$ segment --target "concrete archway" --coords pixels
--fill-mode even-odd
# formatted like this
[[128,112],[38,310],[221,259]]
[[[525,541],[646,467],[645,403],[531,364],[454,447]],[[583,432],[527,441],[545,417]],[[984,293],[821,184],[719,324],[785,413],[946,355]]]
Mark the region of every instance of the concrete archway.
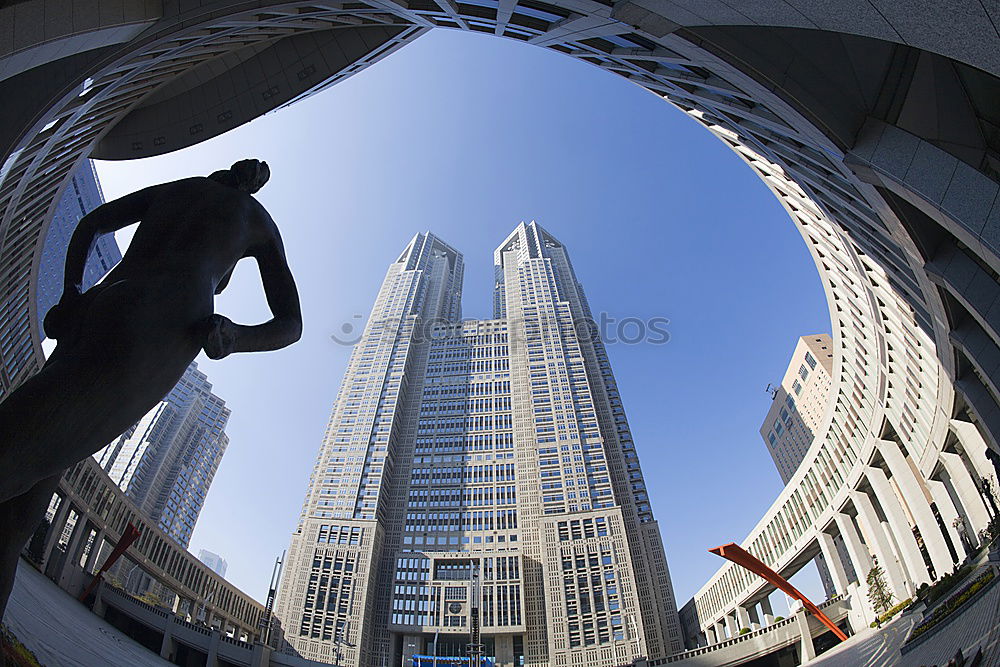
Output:
[[[160,154],[199,142],[339,81],[436,26],[491,33],[564,52],[642,84],[702,123],[760,174],[806,240],[827,294],[837,350],[832,401],[807,459],[743,546],[779,571],[816,546],[819,526],[838,527],[862,567],[868,554],[908,540],[878,533],[878,518],[933,493],[938,511],[981,523],[975,478],[993,475],[982,448],[1000,444],[1000,125],[996,102],[1000,97],[1000,19],[974,0],[960,0],[944,10],[935,2],[761,2],[750,8],[721,1],[595,0],[360,1],[335,3],[219,1],[200,3],[118,0],[95,15],[82,1],[53,16],[45,0],[26,0],[0,9],[0,99],[17,101],[0,109],[0,388],[7,392],[37,369],[42,359],[34,304],[40,246],[58,194],[81,161],[90,156],[119,160]],[[697,594],[684,618],[704,631],[760,599],[763,587],[737,569],[725,567]],[[918,555],[899,547],[900,579],[915,584],[931,577]],[[922,533],[937,529],[923,513],[915,513]],[[898,491],[876,503],[891,476]]]

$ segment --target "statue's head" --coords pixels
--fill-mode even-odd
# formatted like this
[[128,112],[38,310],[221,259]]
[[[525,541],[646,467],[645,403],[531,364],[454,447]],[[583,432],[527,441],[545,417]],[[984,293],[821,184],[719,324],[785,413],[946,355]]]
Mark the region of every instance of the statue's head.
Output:
[[270,176],[270,171],[266,162],[254,159],[247,159],[236,162],[228,169],[215,172],[208,177],[224,184],[244,191],[250,194],[254,194],[266,184]]

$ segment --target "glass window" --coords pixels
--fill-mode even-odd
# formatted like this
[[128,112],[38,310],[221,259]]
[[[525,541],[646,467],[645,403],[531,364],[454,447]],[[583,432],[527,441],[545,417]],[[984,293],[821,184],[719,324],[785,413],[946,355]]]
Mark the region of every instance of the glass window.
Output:
[[815,358],[807,351],[805,357],[805,362],[809,365],[810,369],[815,369],[817,362]]
[[802,379],[802,380],[806,380],[808,376],[808,371],[804,365],[802,365],[799,370],[799,374]]

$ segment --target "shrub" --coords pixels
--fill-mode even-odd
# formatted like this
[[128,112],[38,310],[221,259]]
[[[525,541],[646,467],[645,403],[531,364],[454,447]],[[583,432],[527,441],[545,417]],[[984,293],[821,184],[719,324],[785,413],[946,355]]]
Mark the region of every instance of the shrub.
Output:
[[898,613],[907,607],[912,603],[912,599],[909,598],[894,606],[878,616],[878,620],[870,623],[870,627],[873,628],[877,627],[881,623],[885,623],[890,620]]
[[164,602],[156,593],[149,591],[142,595],[137,598],[137,599],[155,607],[161,607],[166,606]]
[[3,626],[0,626],[0,657],[4,658],[8,667],[40,667],[40,664],[35,656]]
[[778,622],[784,620],[784,617],[779,615],[774,618],[773,622]]
[[913,630],[908,641],[911,641],[936,625],[960,607],[991,581],[996,576],[994,570],[991,568],[960,592],[934,609],[930,616],[926,618]]
[[892,618],[895,615],[910,605],[912,601],[911,597],[894,606],[881,615],[879,618],[881,622],[886,622]]
[[744,627],[739,630],[738,635],[743,635],[747,634],[751,632],[751,628]]
[[936,582],[930,586],[923,585],[917,592],[917,598],[930,606],[951,590],[967,576],[972,572],[972,564],[966,564],[953,572],[945,574]]

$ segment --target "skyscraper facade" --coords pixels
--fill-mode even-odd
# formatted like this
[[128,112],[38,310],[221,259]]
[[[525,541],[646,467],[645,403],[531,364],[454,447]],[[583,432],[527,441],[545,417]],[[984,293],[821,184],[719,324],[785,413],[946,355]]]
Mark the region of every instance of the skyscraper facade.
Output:
[[200,549],[197,558],[221,577],[225,576],[228,566],[227,561],[221,556],[205,549]]
[[463,655],[478,626],[484,653],[501,665],[624,665],[645,657],[657,659],[681,648],[677,615],[658,526],[653,518],[634,444],[606,354],[564,246],[536,223],[522,224],[495,251],[494,319],[461,321],[462,254],[429,233],[416,235],[388,270],[365,331],[355,347],[316,462],[296,532],[292,538],[276,608],[287,647],[311,659],[330,660],[339,653],[343,665],[406,665],[416,654]]
[[178,383],[164,399],[123,435],[94,454],[94,458],[127,495],[133,499],[141,511],[159,524],[160,528],[182,545],[187,546],[211,484],[229,442],[225,430],[230,414],[223,400],[214,394],[205,374],[192,362]]
[[[804,459],[815,438],[828,405],[833,381],[833,340],[829,334],[815,334],[802,337],[798,340],[780,385],[774,391],[772,404],[760,429],[760,433],[774,462],[783,483],[787,484]],[[821,583],[828,598],[836,593],[835,583],[823,553],[814,558]],[[834,548],[848,562],[844,541],[838,537],[832,540]]]
[[[87,160],[71,179],[59,202],[46,234],[40,261],[37,297],[38,320],[40,324],[50,308],[58,302],[62,295],[65,261],[70,240],[81,218],[105,201],[92,161]],[[85,291],[94,285],[121,260],[121,254],[113,234],[106,234],[99,237],[86,261],[82,286]]]
[[830,334],[817,334],[800,337],[781,383],[774,391],[772,404],[760,429],[761,434],[783,482],[787,484],[804,458],[813,441],[829,402],[833,376],[833,342]]

